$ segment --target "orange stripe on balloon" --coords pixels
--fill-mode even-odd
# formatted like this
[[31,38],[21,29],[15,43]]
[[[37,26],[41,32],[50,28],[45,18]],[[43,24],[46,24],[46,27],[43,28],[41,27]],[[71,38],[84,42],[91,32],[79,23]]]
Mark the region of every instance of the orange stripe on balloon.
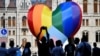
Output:
[[[42,23],[41,20],[41,16],[43,8],[44,5],[40,4],[39,5],[35,5],[33,12],[33,16],[32,19],[33,17],[33,22],[34,30],[36,34],[37,36],[40,31],[41,23]],[[43,35],[42,33],[40,36],[40,40]]]

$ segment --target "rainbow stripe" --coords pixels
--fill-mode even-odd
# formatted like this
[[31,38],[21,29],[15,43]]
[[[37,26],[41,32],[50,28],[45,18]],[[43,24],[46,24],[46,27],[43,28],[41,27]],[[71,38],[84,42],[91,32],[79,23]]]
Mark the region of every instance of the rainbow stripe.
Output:
[[64,33],[64,35],[66,35],[68,37],[74,37],[74,36],[77,32],[79,29],[81,25],[82,17],[82,13],[80,8],[77,3],[73,2],[68,2],[66,3],[67,2],[60,4],[53,13],[52,16],[53,16],[52,19],[53,17],[52,22],[53,26],[57,28],[60,32]]
[[[28,25],[31,26],[30,29],[30,30],[35,33],[32,34],[36,36],[40,31],[40,27],[43,26],[47,26],[47,28],[50,28],[52,25],[52,13],[50,9],[46,6],[43,5],[45,4],[37,4],[37,5],[32,7],[29,11],[28,15],[30,18],[28,23],[32,25]],[[43,36],[45,32],[41,35],[42,36]]]
[[[64,43],[67,38],[68,37],[72,37],[76,34],[80,27],[81,26],[82,14],[80,7],[74,2],[65,2],[61,4],[60,4],[52,14],[52,12],[46,5],[42,4],[37,4],[31,7],[31,8],[28,13],[28,24],[31,31],[34,36],[37,36],[40,31],[40,27],[43,26],[47,26],[49,34],[50,34],[50,38],[56,39],[57,40],[59,39]],[[45,32],[43,31],[40,37],[40,40],[42,36],[45,35]]]

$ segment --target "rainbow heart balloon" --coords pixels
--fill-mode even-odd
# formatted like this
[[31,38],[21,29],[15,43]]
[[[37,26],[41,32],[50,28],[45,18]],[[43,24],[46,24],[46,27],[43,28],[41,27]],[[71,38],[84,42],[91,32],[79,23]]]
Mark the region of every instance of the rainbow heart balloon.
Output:
[[[40,31],[40,27],[43,26],[47,26],[48,30],[49,33],[51,38],[58,40],[59,38],[62,42],[66,42],[64,41],[69,37],[74,37],[74,36],[77,32],[79,29],[81,25],[82,15],[80,7],[74,2],[65,2],[61,4],[56,8],[56,9],[53,13],[52,10],[48,9],[50,8],[43,4],[37,4],[31,7],[31,8],[28,13],[28,23],[30,30],[34,36],[37,36]],[[44,31],[41,36],[45,35]]]

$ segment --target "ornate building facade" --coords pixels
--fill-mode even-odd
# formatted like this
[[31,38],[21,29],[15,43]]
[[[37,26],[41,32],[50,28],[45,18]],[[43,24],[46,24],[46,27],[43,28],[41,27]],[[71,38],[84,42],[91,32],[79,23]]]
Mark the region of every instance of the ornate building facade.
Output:
[[[34,48],[36,48],[35,45],[36,47],[35,42],[35,38],[31,33],[28,27],[27,20],[27,13],[30,7],[36,3],[42,3],[47,4],[51,9],[52,7],[52,11],[54,11],[59,4],[66,1],[67,0],[0,0],[0,29],[3,29],[4,27],[4,25],[7,30],[7,47],[9,47],[9,40],[13,40],[12,39],[15,41],[15,45],[21,45],[23,43],[24,45],[25,41],[28,41],[32,43],[32,49],[34,52]],[[77,37],[81,39],[82,36],[87,36],[88,40],[88,42],[92,44],[93,42],[97,42],[98,44],[98,46],[100,46],[99,42],[100,44],[100,0],[72,0],[79,4],[80,8],[81,6],[83,16],[82,17],[82,24],[80,29],[76,35],[73,37]],[[5,19],[5,24],[4,22]]]

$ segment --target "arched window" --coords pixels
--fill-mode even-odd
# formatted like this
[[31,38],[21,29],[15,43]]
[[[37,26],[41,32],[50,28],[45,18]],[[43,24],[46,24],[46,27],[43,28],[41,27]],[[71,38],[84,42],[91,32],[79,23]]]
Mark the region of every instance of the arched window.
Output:
[[95,35],[96,37],[95,41],[98,42],[100,42],[100,30],[96,31]]
[[9,15],[8,20],[8,27],[11,27],[11,17]]
[[11,35],[11,30],[9,30],[8,34]]
[[22,32],[23,36],[26,36],[28,29],[26,28],[22,28]]
[[27,40],[28,39],[24,38],[23,37],[21,46],[24,47],[25,47],[25,45],[27,41]]
[[99,24],[99,19],[95,19],[95,25],[98,26]]
[[12,38],[10,38],[9,41],[14,41],[14,39]]
[[26,25],[26,16],[23,16],[22,19],[22,26],[25,27]]
[[13,30],[13,35],[15,35],[15,30]]
[[98,1],[96,0],[94,0],[94,13],[97,13],[98,9]]
[[83,13],[87,13],[87,7],[88,3],[87,5],[87,0],[83,0]]
[[84,30],[82,33],[82,37],[87,37],[88,40],[89,32],[86,30]]
[[12,25],[14,28],[16,24],[16,20],[14,16],[12,19]]

